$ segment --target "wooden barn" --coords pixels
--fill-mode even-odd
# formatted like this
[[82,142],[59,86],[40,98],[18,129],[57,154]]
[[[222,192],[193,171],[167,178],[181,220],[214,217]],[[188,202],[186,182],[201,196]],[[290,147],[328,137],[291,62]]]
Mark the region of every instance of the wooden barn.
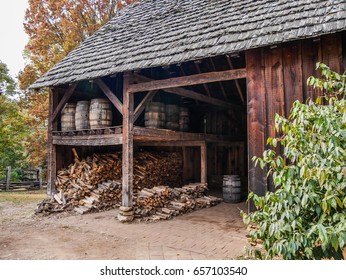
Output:
[[[208,182],[212,189],[214,180],[225,174],[239,174],[244,193],[251,191],[262,194],[271,189],[264,172],[251,161],[252,156],[261,156],[266,147],[266,138],[274,135],[274,117],[276,113],[288,116],[293,101],[314,97],[314,92],[305,83],[309,76],[318,74],[315,70],[315,64],[320,61],[330,66],[334,71],[343,72],[346,65],[346,15],[344,0],[279,1],[275,0],[215,0],[143,0],[121,10],[115,17],[34,83],[31,88],[36,89],[50,87],[48,194],[55,193],[54,184],[58,170],[69,165],[73,160],[72,147],[82,156],[94,153],[122,151],[122,206],[132,207],[133,187],[133,155],[135,150],[179,151],[183,158],[182,176],[184,182]],[[112,118],[104,128],[72,130],[67,133],[63,131],[61,113],[66,103],[97,99],[106,97],[111,105]],[[161,104],[187,111],[185,121],[181,119],[170,126],[160,125],[157,119],[157,125],[148,125],[147,109],[150,104]]]

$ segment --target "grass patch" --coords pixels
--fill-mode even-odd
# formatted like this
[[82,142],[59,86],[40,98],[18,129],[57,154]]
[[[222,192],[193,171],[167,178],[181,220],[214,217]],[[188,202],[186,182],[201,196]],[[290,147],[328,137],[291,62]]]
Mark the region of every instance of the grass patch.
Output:
[[18,204],[23,204],[35,202],[39,202],[47,197],[47,195],[45,190],[39,190],[35,191],[28,191],[8,192],[0,192],[0,203],[5,202],[10,202]]

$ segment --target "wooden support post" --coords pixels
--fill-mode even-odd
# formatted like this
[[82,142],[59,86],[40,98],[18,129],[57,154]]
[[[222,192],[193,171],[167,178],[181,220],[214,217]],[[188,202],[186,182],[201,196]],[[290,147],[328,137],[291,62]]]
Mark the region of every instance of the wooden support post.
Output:
[[204,144],[202,144],[200,148],[201,148],[201,183],[206,183],[207,181],[207,146],[205,142]]
[[11,173],[11,166],[8,166],[6,169],[6,191],[9,191],[10,189]]
[[43,183],[42,176],[42,169],[40,166],[38,169],[38,173],[39,187],[40,191],[42,188]]
[[123,222],[132,221],[134,216],[132,208],[133,204],[133,127],[134,105],[134,94],[129,92],[130,78],[130,73],[124,73],[123,92],[123,144],[122,167],[122,206],[119,210],[118,219]]
[[50,90],[49,95],[49,109],[48,132],[48,158],[47,181],[47,195],[50,196],[54,194],[56,190],[55,190],[56,168],[56,147],[53,143],[53,137],[52,132],[57,129],[57,125],[56,121],[53,121],[53,113],[54,109],[58,102],[58,97],[57,92],[53,92],[53,90]]
[[[262,170],[258,165],[257,168],[252,160],[253,155],[258,157],[262,156],[265,148],[266,130],[266,110],[268,110],[266,102],[266,94],[264,82],[264,67],[262,67],[262,49],[254,49],[246,51],[246,62],[248,74],[247,86],[248,104],[248,151],[248,188],[249,192],[253,192],[260,196],[264,196],[267,190],[266,177],[266,170]],[[249,211],[255,211],[256,209],[252,201],[249,204]]]
[[186,147],[182,147],[183,163],[183,170],[182,174],[183,178],[183,183],[186,184],[187,178],[187,159],[188,161]]

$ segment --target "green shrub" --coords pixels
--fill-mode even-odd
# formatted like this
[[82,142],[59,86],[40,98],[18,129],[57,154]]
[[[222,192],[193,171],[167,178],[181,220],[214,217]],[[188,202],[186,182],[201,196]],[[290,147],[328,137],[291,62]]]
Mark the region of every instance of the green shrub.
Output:
[[[275,120],[275,129],[282,137],[268,139],[266,143],[274,148],[265,151],[262,158],[253,157],[255,163],[268,170],[268,176],[272,176],[275,187],[275,192],[267,192],[265,196],[260,197],[253,193],[249,194],[248,200],[252,199],[257,211],[248,214],[242,213],[244,223],[248,225],[254,225],[250,235],[253,240],[262,239],[266,258],[282,257],[284,259],[319,259],[326,258],[343,259],[342,251],[346,244],[346,103],[345,88],[346,74],[341,75],[332,71],[324,64],[318,62],[317,67],[322,70],[322,80],[311,76],[308,80],[308,84],[321,92],[321,96],[314,102],[309,99],[305,105],[298,101],[294,102],[289,119],[276,115]],[[283,153],[276,154],[278,144]]]

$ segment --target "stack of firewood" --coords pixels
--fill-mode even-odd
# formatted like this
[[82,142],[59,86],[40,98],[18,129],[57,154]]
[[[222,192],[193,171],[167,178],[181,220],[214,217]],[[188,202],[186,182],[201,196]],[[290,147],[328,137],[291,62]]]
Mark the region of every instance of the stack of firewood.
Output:
[[166,186],[160,186],[150,189],[146,189],[142,190],[134,196],[134,208],[135,218],[137,218],[148,221],[152,221],[171,218],[194,210],[213,206],[221,202],[222,199],[211,196],[206,196],[207,184],[197,183],[187,185],[180,188],[170,188]]
[[[208,185],[199,183],[186,185],[180,188],[181,184],[182,160],[179,153],[157,153],[141,152],[134,155],[134,217],[149,220],[167,219],[193,210],[213,206],[222,200],[205,194]],[[54,196],[41,202],[35,212],[40,213],[49,213],[73,210],[80,214],[105,210],[121,206],[121,170],[122,164],[121,153],[99,155],[95,154],[81,160],[74,149],[75,161],[67,169],[58,170],[55,184],[57,192]]]
[[[108,180],[121,180],[122,174],[122,166],[121,153],[107,154],[102,155],[94,154],[84,159],[80,160],[74,149],[75,163],[70,165],[67,169],[63,169],[58,171],[55,185],[57,190],[67,191],[71,186],[81,189],[80,195],[83,196],[82,192],[96,187],[98,183],[104,182]],[[157,185],[167,185],[171,187],[177,187],[182,185],[182,159],[180,153],[159,153],[139,152],[134,155],[134,178],[133,180],[134,190],[139,190],[143,188],[150,188]]]
[[120,206],[121,196],[121,192],[120,183],[117,181],[107,181],[99,184],[95,187],[85,190],[77,185],[70,185],[70,187],[64,191],[62,189],[51,197],[44,200],[39,204],[36,210],[36,213],[50,213],[75,210],[78,213],[83,214],[89,212],[101,211],[111,209]]

